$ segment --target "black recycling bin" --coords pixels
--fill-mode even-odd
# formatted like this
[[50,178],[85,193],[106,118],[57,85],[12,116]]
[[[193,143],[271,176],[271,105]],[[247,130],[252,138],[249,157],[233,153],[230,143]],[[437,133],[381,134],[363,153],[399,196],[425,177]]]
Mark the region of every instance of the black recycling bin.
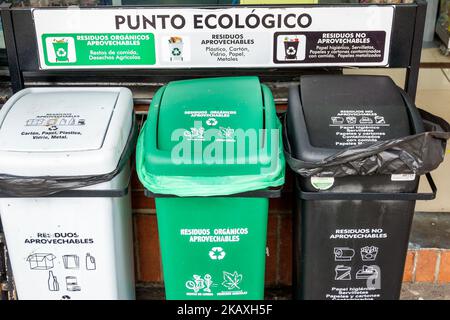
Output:
[[298,41],[284,41],[285,55],[286,60],[295,59],[297,58],[297,54],[299,43]]
[[[284,140],[286,157],[290,166],[296,173],[296,203],[293,215],[294,239],[294,297],[298,299],[399,299],[402,278],[410,231],[416,200],[432,200],[435,196],[436,188],[428,172],[435,168],[443,160],[448,133],[424,132],[423,120],[418,110],[403,91],[395,85],[389,77],[379,76],[355,76],[328,75],[324,76],[302,76],[299,84],[290,88],[288,110],[285,117]],[[432,192],[428,193],[417,193],[420,174],[426,173]]]

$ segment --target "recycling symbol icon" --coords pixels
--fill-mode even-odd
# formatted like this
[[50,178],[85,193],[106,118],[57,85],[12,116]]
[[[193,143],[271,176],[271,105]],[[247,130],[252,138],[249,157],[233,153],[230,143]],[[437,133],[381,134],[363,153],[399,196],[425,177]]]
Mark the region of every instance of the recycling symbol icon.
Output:
[[56,55],[59,57],[65,57],[67,54],[66,50],[62,48],[60,48],[56,51]]
[[213,126],[217,125],[218,121],[214,118],[208,118],[210,119],[206,120],[206,124],[209,126]]
[[291,48],[290,46],[287,50],[287,54],[292,55],[296,54],[296,50],[295,48],[291,46]]
[[220,260],[224,259],[224,258],[226,254],[222,247],[214,247],[209,251],[209,255],[212,260]]
[[181,54],[181,50],[178,48],[174,48],[172,51],[172,55],[175,56],[180,56]]

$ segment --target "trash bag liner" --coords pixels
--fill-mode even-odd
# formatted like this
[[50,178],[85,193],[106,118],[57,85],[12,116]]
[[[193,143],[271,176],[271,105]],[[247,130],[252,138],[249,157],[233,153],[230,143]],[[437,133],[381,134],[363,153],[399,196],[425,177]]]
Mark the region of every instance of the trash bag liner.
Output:
[[120,173],[123,168],[128,161],[134,149],[136,143],[138,130],[136,124],[135,116],[133,114],[133,122],[127,142],[116,168],[111,172],[105,174],[76,176],[20,176],[4,174],[0,174],[0,196],[2,194],[13,197],[43,197],[52,195],[64,191],[90,186],[112,180],[116,175]]
[[[224,77],[174,81],[159,89],[153,98],[148,117],[138,139],[136,150],[136,168],[138,176],[145,188],[154,194],[182,197],[204,197],[233,195],[284,185],[284,171],[285,167],[281,123],[277,115],[272,93],[268,87],[260,83],[258,77]],[[194,149],[188,157],[201,156],[198,162],[175,162],[172,154],[180,140],[171,138],[180,128],[184,132],[181,140]],[[186,128],[188,136],[199,124],[203,130],[202,120],[206,128],[205,136],[211,133],[212,141],[226,141],[217,148],[223,150],[213,157],[206,152],[210,146],[210,140],[204,140],[201,133],[197,151],[191,137],[186,138]],[[254,133],[256,147],[249,147],[248,140],[239,140],[238,132],[248,132]],[[231,141],[224,140],[219,128],[229,128],[231,133]],[[230,146],[235,150],[244,149],[243,155],[239,155],[239,151],[228,152]],[[208,116],[203,119],[198,114],[219,114],[215,116]],[[208,124],[211,119],[216,122]],[[223,118],[222,113],[229,115]]]
[[[450,124],[443,119],[419,109],[424,124],[425,132],[400,138],[381,141],[374,143],[367,143],[340,150],[335,154],[320,161],[304,161],[293,157],[287,136],[286,125],[283,130],[284,137],[285,158],[292,170],[304,177],[318,176],[325,177],[340,177],[356,175],[409,174],[423,175],[437,168],[444,159],[447,141],[450,137]],[[286,115],[283,122],[286,124]]]
[[282,186],[284,183],[284,175],[285,165],[282,144],[281,124],[277,118],[278,126],[280,131],[279,138],[278,159],[276,169],[255,175],[229,176],[217,176],[213,177],[195,176],[177,176],[159,175],[150,173],[145,170],[144,161],[145,129],[145,124],[142,129],[138,141],[138,145],[136,150],[137,170],[140,180],[146,188],[154,193],[161,194],[170,194],[182,197],[203,196],[212,196],[229,195],[268,188]]

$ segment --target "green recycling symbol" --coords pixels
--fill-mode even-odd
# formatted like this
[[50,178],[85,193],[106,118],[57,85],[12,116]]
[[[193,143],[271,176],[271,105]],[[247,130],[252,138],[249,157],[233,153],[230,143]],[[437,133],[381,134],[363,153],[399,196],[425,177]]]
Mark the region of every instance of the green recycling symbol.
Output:
[[59,57],[65,57],[67,54],[66,50],[62,48],[60,48],[56,51],[56,55]]
[[174,48],[172,51],[172,55],[175,56],[180,56],[181,54],[181,50],[178,48]]

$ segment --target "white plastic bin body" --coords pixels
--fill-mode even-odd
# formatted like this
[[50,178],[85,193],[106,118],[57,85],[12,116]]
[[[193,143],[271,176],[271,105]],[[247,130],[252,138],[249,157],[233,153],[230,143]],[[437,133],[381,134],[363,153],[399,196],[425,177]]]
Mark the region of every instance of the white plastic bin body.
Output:
[[[0,213],[3,225],[16,287],[19,299],[112,299],[135,299],[130,193],[125,196],[113,198],[96,197],[82,198],[60,198],[56,197],[34,198],[0,198]],[[129,180],[129,165],[111,181],[82,189],[96,189],[100,190],[125,188]],[[52,281],[51,276],[57,278]],[[70,284],[75,281],[76,285]]]
[[[131,205],[128,189],[130,180],[130,166],[129,161],[112,180],[77,189],[85,191],[93,191],[89,196],[81,197],[73,193],[64,197],[53,195],[41,197],[28,196],[0,197],[0,213],[11,263],[13,275],[19,299],[109,299],[135,299]],[[24,177],[78,177],[109,174],[117,168],[132,131],[133,117],[133,105],[131,92],[124,88],[32,88],[23,90],[9,99],[0,112],[0,174]],[[113,195],[115,191],[124,191],[122,196]],[[94,191],[102,191],[100,195]]]

